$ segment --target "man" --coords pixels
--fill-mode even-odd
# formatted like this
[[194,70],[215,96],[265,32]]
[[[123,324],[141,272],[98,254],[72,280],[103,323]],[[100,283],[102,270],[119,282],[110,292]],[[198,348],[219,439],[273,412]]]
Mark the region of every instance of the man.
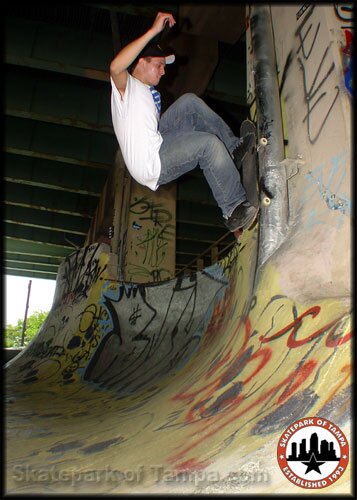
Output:
[[[163,30],[167,22],[170,28],[176,24],[172,14],[159,12],[152,26],[147,32],[124,47],[111,62],[110,69],[112,89],[112,116],[114,129],[127,167],[132,176],[137,182],[154,190],[193,169],[199,164],[222,212],[225,224],[231,232],[249,228],[255,219],[258,210],[249,204],[237,168],[249,144],[236,137],[226,123],[197,96],[189,93],[181,96],[160,116],[160,95],[154,88],[165,73],[165,66],[174,62],[176,56],[164,52],[159,46],[149,42]],[[131,67],[131,75],[127,70]]]

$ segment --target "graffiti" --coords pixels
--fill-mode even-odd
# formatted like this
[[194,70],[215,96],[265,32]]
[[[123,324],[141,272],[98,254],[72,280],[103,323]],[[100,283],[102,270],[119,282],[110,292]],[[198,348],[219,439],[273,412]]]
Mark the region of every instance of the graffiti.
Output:
[[339,4],[334,4],[335,13],[337,18],[341,21],[341,29],[352,28],[353,24],[353,12],[354,8],[353,3],[337,3]]
[[[89,363],[85,375],[85,380],[94,381],[104,387],[114,389],[121,395],[134,392],[135,388],[151,385],[169,370],[184,365],[199,345],[207,320],[207,304],[198,299],[199,293],[205,282],[213,279],[203,276],[199,281],[193,276],[183,279],[181,278],[167,284],[167,292],[158,304],[155,297],[159,289],[150,285],[116,286],[112,284],[107,290],[103,290],[101,303],[107,312],[107,332]],[[210,285],[213,297],[223,285],[219,282]],[[113,336],[117,337],[120,350],[114,349]]]
[[343,331],[342,326],[346,326],[346,319],[348,322],[349,315],[344,314],[340,317],[310,333],[311,327],[309,329],[309,334],[307,337],[297,340],[296,338],[299,331],[304,323],[303,318],[310,316],[314,318],[320,314],[321,310],[321,306],[314,306],[305,311],[294,319],[291,323],[285,326],[276,333],[268,337],[262,335],[259,340],[263,343],[270,342],[277,339],[291,331],[291,332],[287,340],[287,345],[290,349],[299,347],[311,342],[321,336],[327,334],[326,341],[326,346],[331,347],[335,347],[343,344],[351,339],[351,332],[346,333],[342,337],[336,338],[333,334],[338,330]]
[[127,271],[128,277],[128,282],[135,279],[142,278],[146,282],[160,282],[165,281],[171,279],[171,274],[170,270],[163,268],[159,268],[150,270],[143,266],[131,264],[129,262]]
[[[145,385],[160,377],[170,369],[184,365],[199,345],[211,313],[206,292],[204,301],[198,299],[206,283],[210,283],[212,299],[228,286],[228,280],[224,277],[237,261],[237,249],[224,259],[221,266],[215,265],[208,268],[198,278],[197,274],[167,282],[166,309],[162,298],[159,303],[155,297],[162,290],[153,286],[121,284],[103,281],[101,288],[101,297],[98,303],[90,303],[83,309],[75,299],[76,294],[67,294],[61,302],[61,307],[56,309],[56,324],[44,324],[40,332],[43,339],[30,345],[24,354],[24,358],[56,359],[56,369],[49,378],[60,376],[64,384],[73,384],[84,370],[84,380],[94,382],[117,389],[119,393],[125,391],[133,392],[135,384]],[[31,363],[21,373],[21,377],[27,382],[36,382],[38,378]],[[59,335],[63,336],[63,345],[54,344]],[[86,256],[90,261],[94,255],[87,251]],[[148,363],[153,364],[155,369],[147,370]],[[88,269],[88,262],[83,260],[83,268]],[[99,268],[104,267],[100,258],[97,263]],[[68,270],[68,262],[63,262],[62,267]],[[63,269],[59,269],[59,275],[63,277]],[[75,313],[75,307],[79,307],[79,312]],[[73,330],[73,319],[77,321]],[[143,382],[143,374],[148,382]],[[101,274],[97,281],[103,280]],[[118,354],[119,347],[123,352]]]
[[[209,438],[236,422],[236,430],[226,442],[226,446],[231,444],[234,436],[245,424],[246,420],[243,416],[254,410],[255,415],[269,412],[263,421],[278,430],[285,425],[287,410],[284,405],[289,405],[289,418],[301,415],[302,407],[306,406],[306,400],[300,393],[302,385],[312,380],[308,389],[303,390],[312,392],[311,384],[317,379],[315,375],[319,369],[319,364],[313,356],[313,351],[320,347],[321,340],[325,339],[325,347],[334,350],[353,339],[350,327],[350,314],[343,314],[333,320],[321,325],[318,319],[322,312],[321,306],[313,306],[298,314],[295,305],[291,310],[293,320],[276,331],[273,325],[279,323],[279,317],[286,308],[287,302],[285,297],[277,296],[271,300],[264,311],[264,315],[271,318],[272,328],[259,335],[259,331],[252,328],[253,321],[249,315],[237,323],[229,342],[219,358],[215,359],[214,371],[212,364],[205,377],[195,377],[202,382],[186,386],[172,399],[183,402],[187,408],[184,415],[179,415],[175,423],[172,419],[170,426],[195,424],[195,435],[191,437],[190,444],[185,446],[170,459],[170,463],[175,463],[179,470],[186,468],[184,457]],[[276,341],[281,341],[286,335],[287,354],[278,367],[269,366],[274,364],[273,347],[263,345]],[[301,352],[295,365],[291,364],[289,354],[292,349],[299,349],[309,345],[308,358],[305,351]],[[244,339],[238,352],[232,352],[237,341],[238,333],[243,326],[245,331]],[[278,371],[285,374],[283,378],[274,383],[274,374]],[[317,402],[318,398],[316,394],[307,400],[310,406]],[[316,319],[319,325],[314,331],[310,324],[310,319]],[[214,329],[221,327],[212,316]],[[253,313],[258,300],[251,300],[255,305],[250,309]],[[224,302],[231,300],[227,295],[221,307],[225,308]],[[201,422],[201,430],[197,430],[197,422]],[[257,434],[259,426],[255,426],[253,432]]]
[[137,321],[141,316],[141,309],[139,303],[137,306],[133,308],[133,312],[130,316],[129,318],[129,322],[131,325],[135,325]]
[[35,357],[41,359],[49,358],[54,357],[60,357],[65,354],[65,350],[63,346],[59,345],[52,345],[52,339],[36,343],[30,345],[26,351],[26,357]]
[[353,34],[352,29],[354,28],[353,23],[353,5],[350,3],[342,4],[334,4],[335,12],[337,18],[341,23],[340,29],[343,31],[345,39],[341,47],[342,58],[344,75],[345,86],[348,91],[352,96],[353,88],[352,84],[353,66],[353,56],[352,52],[353,44]]
[[172,216],[169,211],[163,208],[162,204],[148,199],[145,197],[134,197],[134,201],[130,206],[130,214],[137,216],[137,220],[133,221],[132,226],[137,233],[129,245],[130,249],[127,265],[127,281],[138,279],[142,281],[152,281],[156,282],[172,277],[172,271],[162,266],[170,256],[169,254],[175,235],[175,225],[170,223]]
[[[315,144],[318,140],[328,121],[340,95],[340,87],[335,82],[336,67],[333,57],[333,46],[330,39],[325,41],[326,36],[322,29],[321,22],[316,15],[316,5],[311,3],[311,8],[305,11],[305,16],[295,33],[298,44],[297,49],[289,53],[284,64],[280,84],[280,93],[286,83],[287,75],[291,70],[295,55],[301,71],[304,91],[304,104],[306,112],[302,122],[306,124],[308,138],[311,144]],[[345,44],[341,49],[343,62],[346,88],[352,93],[352,59],[351,55],[353,38],[351,30],[345,27]],[[351,7],[335,6],[336,16],[345,20],[349,18]]]
[[108,298],[113,297],[117,297],[115,301],[119,302],[125,297],[128,299],[132,298],[135,299],[138,293],[139,293],[143,300],[145,299],[145,288],[143,285],[129,284],[124,283],[118,287],[114,284],[110,286],[106,293]]
[[[315,192],[323,199],[329,209],[341,213],[335,224],[337,228],[341,226],[343,216],[351,216],[351,200],[348,194],[341,188],[344,184],[347,173],[346,170],[348,157],[346,152],[341,152],[331,157],[330,161],[319,165],[305,174],[306,186],[300,202],[305,205]],[[314,224],[326,224],[331,225],[331,220],[319,220],[317,216],[315,208],[311,208],[309,214],[309,218],[306,225],[311,228]]]
[[309,11],[307,16],[297,30],[295,35],[299,40],[299,45],[297,51],[299,64],[303,74],[304,99],[306,108],[306,114],[303,120],[307,125],[307,131],[309,140],[311,144],[315,144],[319,137],[337,100],[340,90],[338,86],[334,86],[334,91],[331,92],[331,75],[333,75],[335,70],[335,65],[332,54],[331,45],[324,47],[319,38],[321,23],[311,20],[315,7]]
[[149,220],[153,222],[154,226],[158,226],[163,227],[164,224],[166,224],[172,220],[171,214],[166,210],[162,208],[162,204],[156,203],[146,199],[145,196],[139,199],[135,197],[133,202],[130,206],[130,212],[136,215],[140,215],[139,220]]
[[[177,433],[177,438],[166,446],[158,446],[155,452],[158,462],[168,465],[177,473],[205,468],[226,451],[230,454],[243,439],[270,437],[296,417],[322,409],[326,418],[333,412],[341,420],[348,418],[349,392],[351,364],[344,354],[352,340],[351,313],[340,308],[330,314],[331,304],[311,303],[303,306],[295,303],[271,286],[275,281],[270,271],[253,295],[249,292],[254,273],[254,249],[258,241],[252,236],[235,247],[225,259],[202,272],[157,285],[125,284],[106,280],[102,274],[84,304],[61,305],[41,331],[29,354],[18,367],[16,378],[30,389],[40,380],[74,390],[74,407],[86,424],[79,435],[84,448],[91,448],[94,459],[102,448],[102,443],[111,443],[120,424],[120,439],[117,443],[115,463],[121,463],[121,445],[125,442],[130,454],[150,442],[150,458],[153,452],[151,440],[161,444],[162,431]],[[45,342],[61,347],[51,358],[38,357]],[[94,395],[86,402],[77,395],[85,381]],[[74,439],[56,435],[48,444],[48,450]],[[320,386],[332,364],[334,376],[329,387],[322,391]],[[58,460],[69,459],[74,449],[61,449]],[[133,432],[135,418],[148,422]],[[334,401],[341,401],[341,410],[337,415]],[[122,420],[126,414],[133,422],[131,426]],[[153,410],[160,401],[160,411]],[[99,258],[102,267],[106,260]]]
[[299,19],[306,11],[311,5],[311,3],[304,3],[303,5],[296,14],[296,19],[299,20]]
[[147,229],[145,236],[141,238],[139,236],[137,246],[143,250],[143,257],[142,264],[146,264],[153,268],[157,268],[162,263],[165,258],[165,250],[168,244],[168,239],[167,235],[170,228],[166,225],[163,229]]
[[353,40],[353,36],[351,31],[346,29],[345,32],[345,44],[342,48],[342,56],[344,76],[345,86],[348,91],[352,96],[353,88],[352,81],[353,75],[352,54]]
[[87,292],[91,287],[100,277],[104,273],[106,266],[99,266],[99,259],[94,257],[96,254],[100,245],[95,245],[89,246],[72,254],[65,259],[63,269],[60,275],[62,291],[62,299],[63,303],[75,302],[87,297]]

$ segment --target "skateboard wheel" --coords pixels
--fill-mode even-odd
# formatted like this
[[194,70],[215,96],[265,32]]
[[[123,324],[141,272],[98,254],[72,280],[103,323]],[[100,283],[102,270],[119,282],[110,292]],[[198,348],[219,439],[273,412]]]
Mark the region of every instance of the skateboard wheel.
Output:
[[267,206],[270,205],[271,201],[271,199],[269,197],[265,196],[262,199],[262,204],[263,206]]
[[261,146],[266,146],[268,144],[268,140],[264,137],[260,138],[259,142]]

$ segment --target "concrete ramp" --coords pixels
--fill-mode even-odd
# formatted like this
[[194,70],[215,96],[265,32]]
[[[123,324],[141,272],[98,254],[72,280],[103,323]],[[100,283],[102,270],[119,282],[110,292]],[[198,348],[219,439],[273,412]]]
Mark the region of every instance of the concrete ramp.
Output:
[[[216,265],[189,277],[148,286],[123,284],[109,279],[110,255],[108,245],[93,245],[72,254],[59,268],[53,309],[32,343],[7,365],[7,450],[7,493],[27,494],[86,493],[311,493],[289,482],[279,468],[276,457],[278,441],[283,431],[294,421],[304,417],[319,416],[336,423],[349,438],[351,374],[351,317],[344,300],[328,299],[298,303],[283,293],[277,271],[268,264],[256,277],[257,241],[258,232],[257,228],[245,234],[229,255]],[[350,469],[328,491],[350,492]]]

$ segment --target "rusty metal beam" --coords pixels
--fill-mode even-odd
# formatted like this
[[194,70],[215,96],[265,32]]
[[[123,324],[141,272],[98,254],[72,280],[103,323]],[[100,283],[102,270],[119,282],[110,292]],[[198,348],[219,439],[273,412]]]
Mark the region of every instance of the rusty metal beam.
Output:
[[50,71],[55,72],[64,73],[75,76],[109,82],[110,81],[109,72],[102,71],[90,68],[83,68],[73,65],[38,59],[6,53],[5,56],[5,63],[21,66]]
[[110,166],[106,164],[95,162],[85,161],[74,158],[67,157],[36,151],[25,149],[13,147],[5,146],[4,151],[8,153],[21,155],[25,156],[32,157],[47,159],[53,161],[57,161],[68,164],[75,164],[92,168],[96,168],[100,169],[109,170]]
[[84,195],[78,195],[77,193],[61,192],[61,196],[56,196],[56,191],[51,190],[34,186],[28,186],[21,184],[17,184],[9,182],[4,182],[4,188],[5,196],[7,204],[15,206],[22,206],[35,209],[62,214],[90,218],[93,216],[97,203],[97,198]]
[[[42,277],[41,274],[52,275],[55,279],[57,274],[57,270],[55,271],[35,269],[28,269],[24,267],[19,267],[8,265],[7,266],[5,262],[5,266],[4,268],[5,274],[12,274],[19,275],[19,271],[28,273],[28,276],[33,277]],[[36,276],[37,273],[40,276]]]
[[8,236],[4,236],[4,253],[10,255],[27,255],[35,257],[57,259],[62,260],[69,255],[73,248],[60,245],[47,244],[44,242],[39,242]]
[[89,224],[88,219],[82,219],[78,217],[66,216],[57,213],[43,212],[37,210],[14,206],[6,205],[3,218],[4,222],[25,227],[38,228],[45,229],[50,232],[55,231],[66,233],[82,235],[86,235],[88,230]]
[[7,175],[2,178],[6,181],[11,182],[17,184],[21,184],[25,185],[51,189],[56,190],[92,196],[96,197],[100,197],[100,193],[91,192],[86,190],[80,189],[71,188],[70,186],[61,186],[54,184],[45,183],[40,181],[34,180],[29,180],[13,177]]
[[49,124],[37,121],[7,116],[4,121],[5,131],[5,139],[6,151],[13,154],[47,159],[64,163],[74,164],[92,168],[108,170],[112,166],[115,156],[117,148],[117,142],[115,138],[107,134],[70,127],[53,124]]
[[21,118],[36,120],[54,124],[74,127],[83,129],[96,131],[114,135],[113,127],[109,126],[100,126],[79,120],[75,119],[66,118],[62,118],[42,113],[38,113],[31,111],[21,110],[13,108],[7,106],[5,109],[5,115]]
[[42,224],[25,222],[20,220],[16,220],[9,218],[4,218],[3,221],[10,224],[17,225],[24,227],[37,228],[44,229],[48,231],[55,231],[63,233],[68,233],[72,234],[83,235],[83,236],[87,234],[87,232],[75,230],[68,229],[58,228],[51,226],[47,226]]
[[40,205],[22,202],[16,202],[5,200],[2,202],[6,205],[15,206],[31,209],[39,210],[47,212],[52,212],[61,214],[66,215],[82,217],[87,218],[91,218],[91,216],[87,213],[83,212],[67,211],[69,210],[57,209],[53,208],[44,206],[45,205]]
[[59,257],[53,256],[42,256],[34,254],[32,255],[26,254],[22,252],[16,252],[8,251],[4,254],[7,261],[22,262],[26,262],[34,264],[38,263],[42,265],[50,265],[58,267],[59,263],[64,259]]
[[[25,237],[14,236],[10,235],[6,235],[4,240],[10,240],[14,242],[22,242],[26,243],[35,244],[36,246],[40,246],[44,248],[49,248],[66,249],[71,251],[75,250],[74,249],[73,245],[64,244],[48,242],[30,239]],[[52,254],[43,254],[49,256]]]
[[3,226],[5,234],[10,237],[17,238],[24,241],[29,241],[37,244],[56,245],[63,248],[63,246],[69,248],[73,251],[83,246],[84,236],[72,233],[52,231],[36,227],[31,227],[23,225],[7,223],[5,222]]
[[16,264],[20,265],[24,265],[24,264],[40,266],[46,268],[55,268],[57,269],[59,264],[43,263],[45,262],[31,261],[26,259],[24,260],[13,259],[5,257],[5,265],[7,266]]

